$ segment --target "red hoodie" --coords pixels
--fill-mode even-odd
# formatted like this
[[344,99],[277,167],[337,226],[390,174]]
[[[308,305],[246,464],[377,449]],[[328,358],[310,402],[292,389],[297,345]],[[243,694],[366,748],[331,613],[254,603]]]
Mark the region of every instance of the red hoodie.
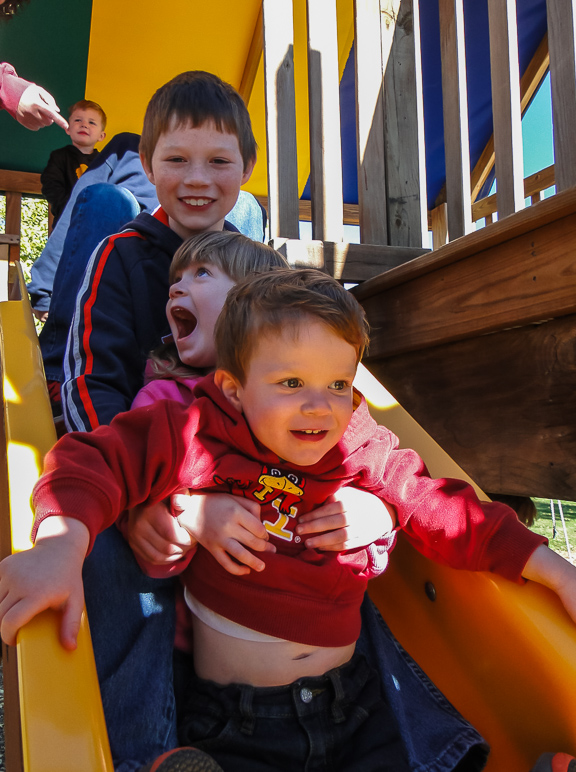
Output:
[[266,634],[309,645],[342,646],[356,641],[360,630],[360,606],[368,579],[384,570],[395,534],[365,548],[338,553],[307,549],[293,531],[299,515],[315,509],[340,487],[353,486],[372,492],[396,507],[399,525],[416,548],[426,556],[460,569],[491,571],[518,582],[526,562],[535,549],[546,540],[523,527],[512,510],[502,504],[480,502],[470,486],[458,480],[431,480],[422,460],[414,451],[399,449],[397,437],[373,421],[363,399],[340,442],[315,465],[304,467],[288,464],[257,441],[244,420],[207,376],[196,386],[196,400],[188,409],[167,400],[117,416],[111,424],[89,433],[66,434],[46,457],[44,474],[34,489],[35,527],[48,515],[76,517],[88,526],[92,544],[97,534],[114,522],[120,512],[139,503],[160,501],[182,486],[195,490],[227,492],[253,499],[262,505],[262,516],[278,552],[259,554],[266,564],[265,570],[240,577],[227,573],[201,546],[181,578],[199,602],[233,621]]

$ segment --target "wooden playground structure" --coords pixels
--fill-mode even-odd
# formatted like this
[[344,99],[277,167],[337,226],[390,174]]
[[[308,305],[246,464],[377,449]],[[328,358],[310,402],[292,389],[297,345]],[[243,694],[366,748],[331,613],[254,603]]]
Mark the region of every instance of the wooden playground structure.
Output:
[[[366,309],[372,329],[371,346],[358,382],[376,418],[422,455],[433,475],[472,479],[479,491],[574,500],[576,477],[576,147],[573,137],[576,114],[576,0],[476,0],[488,17],[492,132],[471,164],[465,17],[472,4],[459,0],[252,0],[240,4],[224,0],[216,5],[239,30],[238,48],[225,54],[234,59],[235,77],[228,76],[247,102],[261,148],[259,170],[248,189],[261,198],[269,214],[270,239],[294,265],[313,265],[357,286],[354,291]],[[541,752],[561,750],[576,754],[576,629],[554,597],[540,586],[516,586],[491,576],[455,571],[428,561],[400,542],[387,572],[372,583],[371,594],[399,641],[493,748],[487,772],[526,772]],[[55,614],[45,613],[21,631],[17,648],[3,646],[7,772],[109,772],[112,768],[86,619],[77,652],[63,652],[57,640]],[[40,193],[38,171],[7,168],[0,172],[0,191],[7,193],[6,233],[0,236],[0,360],[3,378],[0,555],[29,547],[31,489],[41,470],[43,456],[55,439],[37,339],[18,259],[21,195]],[[426,14],[434,5],[439,33],[444,175],[438,194],[430,202],[430,157],[424,111]],[[554,135],[554,165],[523,179],[520,121],[547,71],[551,77]],[[348,147],[340,128],[340,111],[354,112],[358,191],[354,202],[346,201],[341,161]],[[186,68],[217,70],[218,44],[208,25],[203,46],[188,51]],[[518,27],[528,6],[538,40],[521,68]],[[359,224],[360,244],[344,242],[343,223]],[[98,28],[108,0],[93,0],[92,27]],[[299,220],[312,220],[312,242],[299,239]],[[347,70],[355,86],[352,104],[342,99]],[[187,2],[173,8],[184,26]],[[310,201],[300,198],[309,176]],[[556,194],[544,199],[543,191],[553,186]],[[126,105],[141,120],[140,106]],[[486,194],[493,176],[497,193]],[[125,122],[117,130],[139,130]],[[146,83],[148,97],[157,85]]]

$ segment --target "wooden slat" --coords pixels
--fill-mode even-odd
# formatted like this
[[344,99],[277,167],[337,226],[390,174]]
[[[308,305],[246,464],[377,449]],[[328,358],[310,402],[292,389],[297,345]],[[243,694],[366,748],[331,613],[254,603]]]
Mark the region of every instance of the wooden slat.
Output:
[[311,192],[312,236],[316,239],[336,242],[343,239],[342,205],[343,201],[342,165],[340,127],[339,78],[336,0],[307,0],[308,40],[309,121],[310,135],[310,176]]
[[387,195],[384,138],[383,76],[380,12],[380,0],[355,0],[355,46],[357,118],[358,191],[360,236],[363,243],[384,245],[388,243],[388,230],[386,208]]
[[[521,114],[524,115],[547,72],[549,67],[548,36],[546,32],[543,38],[522,77],[520,82],[521,102]],[[493,134],[485,148],[472,173],[471,193],[473,202],[475,202],[495,163],[494,142]]]
[[438,249],[446,244],[448,240],[447,217],[447,205],[444,203],[434,208],[431,213],[431,226],[433,237],[433,249]]
[[[542,199],[544,190],[555,185],[555,167],[552,165],[524,179],[524,198],[530,197],[533,204]],[[492,195],[479,200],[472,205],[472,214],[474,222],[489,216],[498,211],[497,194]]]
[[287,259],[291,265],[314,267],[325,271],[341,281],[353,283],[364,281],[421,256],[429,251],[421,248],[382,246],[336,242],[329,242],[276,239],[271,242],[273,247],[281,252]]
[[[22,194],[15,192],[6,192],[6,210],[5,223],[6,233],[20,236],[21,230],[21,204]],[[10,260],[19,260],[20,252],[19,242],[10,246]]]
[[444,131],[446,166],[446,200],[448,207],[448,228],[451,240],[458,238],[473,230],[471,212],[469,145],[467,91],[465,63],[463,0],[439,0],[441,44]]
[[[486,248],[482,243],[477,250],[459,260],[441,265],[437,263],[436,270],[368,297],[362,286],[357,290],[375,332],[370,352],[371,356],[388,357],[404,352],[434,346],[507,328],[576,313],[576,294],[573,289],[576,272],[576,207],[571,213]],[[490,227],[495,230],[502,224],[531,210],[525,210]],[[389,272],[405,271],[405,277],[411,273],[407,265]],[[545,201],[533,206],[533,212],[549,203]],[[422,257],[412,265],[427,261],[430,257]],[[451,244],[435,253],[440,255]]]
[[488,0],[490,43],[490,53],[496,172],[498,207],[499,217],[505,217],[524,207],[523,160],[520,100],[520,83],[518,49],[518,41],[515,0]]
[[421,247],[428,242],[426,180],[420,33],[418,0],[381,0],[382,38],[382,61],[386,63],[384,81],[385,109],[385,137],[386,159],[388,241],[389,245]]
[[262,7],[260,7],[252,38],[241,81],[240,86],[238,90],[247,106],[252,92],[259,64],[262,56],[263,48],[263,16]]
[[298,188],[294,73],[293,50],[293,22],[292,1],[263,0],[264,54],[267,138],[269,214],[270,237],[299,238],[298,214]]
[[520,211],[512,217],[496,222],[489,228],[480,229],[457,241],[451,241],[443,247],[422,257],[409,265],[401,266],[371,280],[354,290],[360,299],[368,298],[392,287],[408,282],[486,250],[499,246],[510,240],[537,230],[548,224],[573,215],[576,211],[576,187],[548,198],[532,207]]
[[40,174],[7,170],[0,170],[0,191],[9,192],[7,191],[18,192],[24,194],[41,195],[41,189]]
[[576,143],[574,139],[574,128],[576,124],[576,55],[575,42],[576,0],[547,0],[547,10],[550,56],[550,68],[553,120],[554,153],[556,170],[556,184],[559,191],[564,190],[576,184]]
[[366,363],[383,384],[395,394],[405,408],[434,438],[487,492],[535,496],[572,500],[576,486],[576,431],[576,403],[572,397],[576,390],[576,371],[573,358],[576,316],[571,315],[542,324],[508,330],[377,361],[370,358]]

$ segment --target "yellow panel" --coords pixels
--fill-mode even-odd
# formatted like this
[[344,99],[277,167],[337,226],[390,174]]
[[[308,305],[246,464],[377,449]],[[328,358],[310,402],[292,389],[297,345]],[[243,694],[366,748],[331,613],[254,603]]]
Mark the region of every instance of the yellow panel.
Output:
[[[100,103],[108,115],[107,138],[123,131],[140,132],[146,105],[156,89],[180,72],[193,69],[201,69],[213,72],[239,89],[260,8],[260,0],[221,0],[217,3],[192,3],[188,0],[172,0],[168,11],[151,0],[142,0],[136,6],[132,3],[119,3],[115,0],[93,0],[91,32],[87,72],[86,97]],[[305,0],[294,0],[295,35],[294,39],[299,187],[302,192],[309,175],[308,91],[307,62],[306,11]],[[244,188],[258,195],[267,195],[266,144],[263,63],[261,59],[252,94],[248,105],[259,150],[259,159],[251,179]],[[352,43],[353,35],[353,0],[338,0],[339,65],[342,74]]]
[[[59,614],[46,611],[19,631],[17,646],[24,768],[28,772],[113,772],[88,626],[84,617],[76,652],[65,652],[58,640]],[[36,332],[21,270],[18,264],[18,279],[23,300],[0,302],[0,351],[4,384],[4,420],[6,429],[12,546],[13,551],[30,548],[30,534],[33,518],[30,500],[31,491],[40,473],[44,454],[56,440]],[[11,709],[7,702],[4,710]]]
[[86,96],[102,104],[109,117],[108,136],[124,131],[140,133],[146,105],[156,89],[180,72],[195,69],[210,71],[239,88],[259,9],[259,0],[221,0],[217,3],[199,3],[188,0],[173,0],[167,5],[159,4],[153,0],[141,0],[137,3],[119,2],[115,0],[93,0],[91,32],[87,72]]

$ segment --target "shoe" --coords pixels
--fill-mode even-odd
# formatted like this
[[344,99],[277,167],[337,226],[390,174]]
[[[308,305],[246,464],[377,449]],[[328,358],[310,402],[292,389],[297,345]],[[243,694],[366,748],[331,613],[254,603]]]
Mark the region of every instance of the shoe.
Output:
[[576,772],[576,757],[563,753],[546,753],[541,756],[530,772]]
[[214,759],[204,752],[195,748],[188,747],[174,749],[163,754],[150,764],[148,764],[141,768],[140,772],[224,772]]

